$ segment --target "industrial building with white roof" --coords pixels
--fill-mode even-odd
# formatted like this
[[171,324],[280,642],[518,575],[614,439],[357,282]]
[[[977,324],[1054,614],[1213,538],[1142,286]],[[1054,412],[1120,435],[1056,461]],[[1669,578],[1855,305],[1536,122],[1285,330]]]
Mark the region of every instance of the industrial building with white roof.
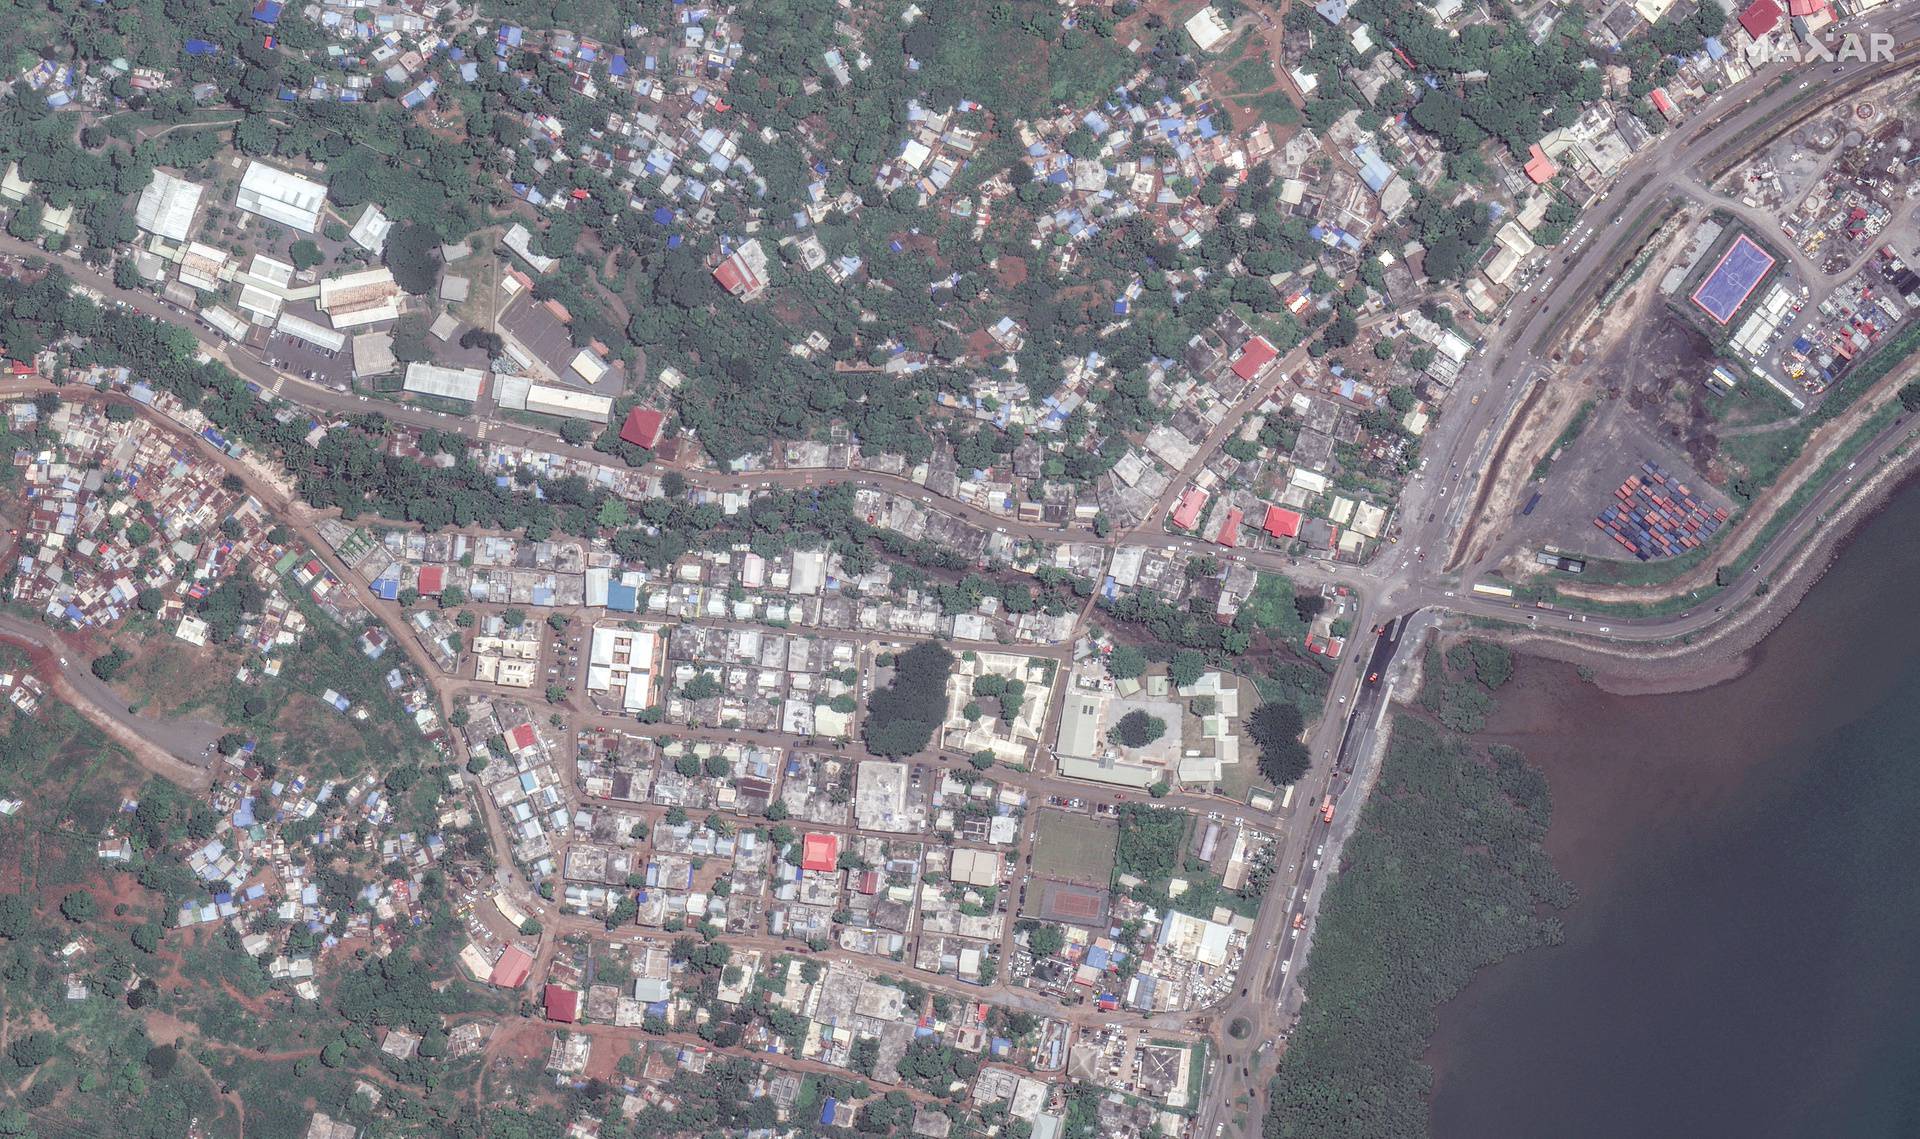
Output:
[[237,208],[311,235],[318,230],[320,216],[326,204],[326,189],[320,183],[253,159],[243,175],[235,204]]
[[142,192],[136,206],[136,223],[138,227],[176,244],[187,241],[204,187],[155,169],[153,180]]

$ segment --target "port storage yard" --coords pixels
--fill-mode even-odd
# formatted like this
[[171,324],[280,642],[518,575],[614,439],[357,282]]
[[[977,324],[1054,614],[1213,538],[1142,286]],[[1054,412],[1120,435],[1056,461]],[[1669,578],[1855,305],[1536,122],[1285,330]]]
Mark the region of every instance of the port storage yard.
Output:
[[1631,476],[1613,493],[1618,502],[1605,508],[1594,520],[1594,524],[1642,561],[1655,557],[1670,557],[1695,548],[1730,518],[1728,510],[1705,505],[1686,484],[1670,478],[1659,463],[1644,461],[1640,472]]

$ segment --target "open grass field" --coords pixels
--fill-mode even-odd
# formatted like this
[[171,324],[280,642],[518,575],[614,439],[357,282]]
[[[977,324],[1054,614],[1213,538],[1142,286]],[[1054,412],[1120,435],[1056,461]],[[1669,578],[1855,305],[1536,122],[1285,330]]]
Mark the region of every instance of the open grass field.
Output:
[[1037,875],[1103,887],[1112,879],[1118,832],[1117,824],[1083,814],[1043,809],[1037,821],[1033,870]]

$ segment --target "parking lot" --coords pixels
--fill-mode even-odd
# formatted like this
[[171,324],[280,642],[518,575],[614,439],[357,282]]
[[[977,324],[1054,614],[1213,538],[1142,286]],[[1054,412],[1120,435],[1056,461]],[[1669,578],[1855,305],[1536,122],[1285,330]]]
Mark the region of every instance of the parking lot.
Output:
[[352,357],[350,345],[336,351],[325,349],[295,337],[271,330],[264,344],[256,349],[256,354],[271,366],[294,375],[346,391],[352,379]]

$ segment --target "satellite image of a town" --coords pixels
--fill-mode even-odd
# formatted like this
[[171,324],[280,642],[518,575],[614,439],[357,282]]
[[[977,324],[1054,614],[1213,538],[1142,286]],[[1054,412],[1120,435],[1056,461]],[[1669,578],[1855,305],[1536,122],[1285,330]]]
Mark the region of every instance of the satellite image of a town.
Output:
[[1920,1136],[1920,603],[1920,5],[1904,0],[946,0],[12,0],[0,42],[0,1139],[1522,1139]]

